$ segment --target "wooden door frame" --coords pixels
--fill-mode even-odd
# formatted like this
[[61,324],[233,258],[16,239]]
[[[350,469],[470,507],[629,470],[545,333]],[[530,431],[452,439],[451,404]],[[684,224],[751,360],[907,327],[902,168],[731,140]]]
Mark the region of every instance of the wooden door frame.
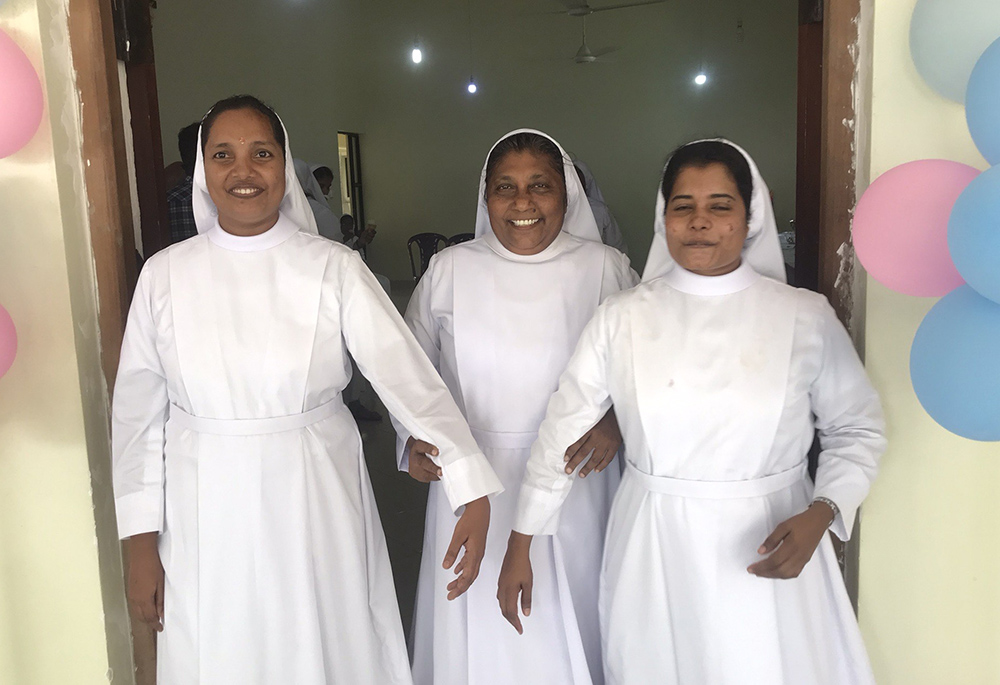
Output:
[[[819,135],[799,151],[798,184],[806,189],[805,205],[816,201],[815,206],[805,208],[803,221],[796,220],[796,277],[803,276],[799,284],[824,294],[851,335],[859,354],[864,358],[864,273],[856,261],[851,236],[851,223],[857,200],[866,183],[868,123],[866,112],[870,98],[870,59],[873,0],[800,0],[800,41],[815,41],[822,31],[822,53],[803,54],[800,43],[799,109],[820,107],[821,116],[814,129]],[[837,548],[849,595],[857,610],[860,517],[857,518],[850,542]],[[803,82],[803,69],[815,68],[815,58],[820,57],[821,82]]]

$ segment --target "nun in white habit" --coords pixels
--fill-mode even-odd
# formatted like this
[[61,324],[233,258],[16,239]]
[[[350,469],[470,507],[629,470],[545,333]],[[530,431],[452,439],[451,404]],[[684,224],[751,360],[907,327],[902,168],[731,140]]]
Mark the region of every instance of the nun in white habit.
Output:
[[389,561],[356,426],[340,397],[350,375],[349,350],[386,404],[410,431],[436,444],[446,506],[466,509],[456,530],[456,542],[469,531],[460,590],[473,579],[489,509],[487,498],[502,488],[443,383],[356,252],[317,236],[312,214],[295,176],[284,130],[273,111],[251,96],[236,96],[216,104],[203,121],[194,184],[194,209],[200,235],[151,256],[141,273],[129,315],[114,395],[113,418],[114,485],[119,533],[129,544],[129,598],[135,615],[159,629],[157,675],[159,685],[231,684],[247,685],[357,683],[407,685],[411,679]]
[[[549,399],[585,325],[605,297],[636,285],[638,278],[623,253],[603,245],[582,187],[569,158],[556,142],[541,132],[523,129],[506,134],[491,150],[480,179],[475,239],[437,253],[416,288],[404,319],[445,380],[502,483],[516,490]],[[401,468],[420,480],[431,480],[412,640],[414,681],[419,685],[544,685],[603,683],[597,610],[597,581],[606,517],[621,474],[617,466],[605,469],[621,442],[612,414],[606,406],[600,427],[588,426],[575,437],[574,459],[563,466],[571,471],[597,446],[579,472],[588,474],[574,491],[558,533],[532,549],[538,616],[525,623],[523,636],[516,635],[497,612],[496,586],[517,498],[503,495],[492,498],[490,534],[479,583],[457,601],[447,602],[439,587],[449,575],[439,564],[455,516],[435,475],[418,464],[422,449],[405,428],[399,427]]]
[[302,160],[295,158],[294,163],[295,174],[313,214],[319,235],[334,241],[341,242],[340,218],[331,209],[323,193],[319,183],[313,174],[309,164]]
[[[783,284],[783,266],[766,187],[750,157],[728,141],[699,141],[679,149],[668,163],[656,205],[655,235],[643,284],[605,303],[587,327],[551,401],[532,452],[520,494],[514,529],[527,536],[552,534],[573,481],[561,468],[564,448],[614,405],[626,446],[626,470],[609,520],[601,579],[600,611],[607,682],[616,685],[651,683],[675,685],[869,685],[875,682],[826,529],[847,540],[885,445],[881,407],[848,336],[823,296]],[[807,475],[807,456],[816,429],[822,446],[814,484]],[[527,558],[508,559],[510,569],[501,583],[524,583]]]

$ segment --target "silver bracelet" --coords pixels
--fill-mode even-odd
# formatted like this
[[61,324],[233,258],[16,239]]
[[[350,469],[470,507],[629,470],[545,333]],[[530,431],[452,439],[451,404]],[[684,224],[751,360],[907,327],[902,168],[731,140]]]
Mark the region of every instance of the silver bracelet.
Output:
[[833,513],[833,517],[828,525],[828,528],[833,525],[840,513],[839,508],[835,502],[828,498],[820,496],[814,498],[813,504],[820,502],[829,506]]

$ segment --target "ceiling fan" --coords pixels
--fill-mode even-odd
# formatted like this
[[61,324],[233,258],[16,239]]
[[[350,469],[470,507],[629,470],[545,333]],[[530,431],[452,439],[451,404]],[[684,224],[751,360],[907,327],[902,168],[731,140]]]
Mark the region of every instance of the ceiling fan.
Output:
[[593,13],[644,6],[650,5],[663,4],[669,0],[648,0],[594,8],[589,6],[586,0],[558,0],[566,9],[552,13],[564,14],[575,17],[584,17]]
[[602,59],[604,56],[617,51],[620,48],[614,47],[609,47],[593,50],[587,45],[586,32],[586,21],[587,15],[582,15],[582,44],[573,58],[573,61],[578,64],[585,64],[607,60]]

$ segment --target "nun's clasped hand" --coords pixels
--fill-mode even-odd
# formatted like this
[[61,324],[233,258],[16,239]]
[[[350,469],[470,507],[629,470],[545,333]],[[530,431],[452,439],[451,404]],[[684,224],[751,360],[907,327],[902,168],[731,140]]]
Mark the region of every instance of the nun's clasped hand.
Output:
[[590,458],[579,472],[579,476],[584,479],[591,471],[601,472],[612,462],[622,443],[622,436],[612,407],[599,422],[576,442],[567,449],[564,458],[566,463],[565,472],[570,475],[589,455]]
[[833,511],[826,503],[816,502],[805,511],[779,524],[757,551],[762,555],[771,554],[768,558],[748,567],[748,572],[763,578],[782,579],[796,578],[810,560],[833,519]]

